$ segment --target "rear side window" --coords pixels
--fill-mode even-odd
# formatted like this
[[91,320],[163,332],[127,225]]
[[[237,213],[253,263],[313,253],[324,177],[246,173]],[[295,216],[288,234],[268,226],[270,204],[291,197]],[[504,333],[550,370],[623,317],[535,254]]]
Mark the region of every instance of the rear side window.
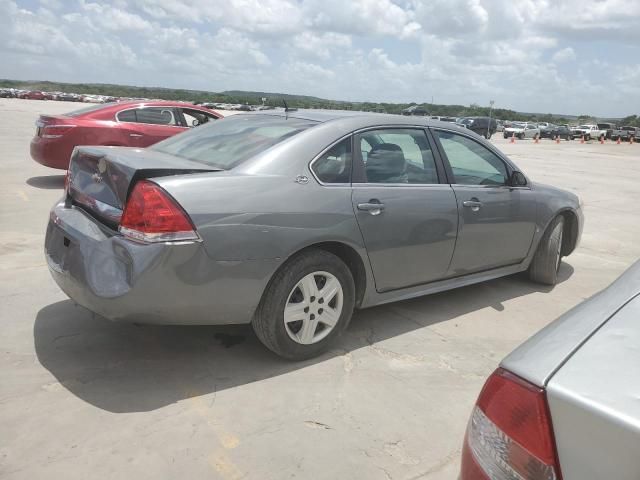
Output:
[[350,183],[351,179],[351,138],[342,141],[335,145],[313,163],[312,168],[313,172],[322,183],[330,184],[343,183]]
[[506,185],[508,176],[506,164],[498,156],[479,143],[465,136],[450,132],[439,131],[435,130],[435,134],[439,139],[451,168],[454,176],[455,183],[465,185],[480,185],[493,186]]
[[148,107],[150,108],[143,108],[136,110],[137,123],[141,123],[158,125],[177,126],[178,124],[173,108]]
[[174,109],[170,107],[146,107],[148,108],[131,109],[118,112],[117,117],[118,121],[125,122],[140,123],[157,125],[178,126],[179,124]]
[[364,132],[356,137],[356,144],[360,149],[368,183],[407,184],[433,184],[438,183],[438,179],[434,157],[424,131],[420,129],[383,129]]
[[136,116],[136,110],[131,109],[133,110],[128,110],[122,111],[117,114],[117,119],[122,122],[133,122],[135,123],[137,121]]
[[297,118],[268,115],[251,115],[246,114],[232,116],[191,130],[158,143],[148,148],[209,165],[216,168],[229,169],[241,164],[248,159],[297,134],[317,124],[317,122]]

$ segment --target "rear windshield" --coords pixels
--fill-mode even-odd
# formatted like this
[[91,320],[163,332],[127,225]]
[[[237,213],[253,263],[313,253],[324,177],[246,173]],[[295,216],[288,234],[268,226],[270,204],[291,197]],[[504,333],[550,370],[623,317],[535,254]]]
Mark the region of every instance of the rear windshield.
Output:
[[193,129],[153,145],[151,149],[226,170],[230,169],[290,137],[299,133],[317,124],[316,122],[294,118],[288,118],[269,115],[234,115],[223,120]]
[[95,104],[88,107],[83,108],[64,114],[64,116],[71,117],[76,117],[85,114],[89,113],[105,108],[105,107],[113,105],[113,103],[107,103],[103,104]]

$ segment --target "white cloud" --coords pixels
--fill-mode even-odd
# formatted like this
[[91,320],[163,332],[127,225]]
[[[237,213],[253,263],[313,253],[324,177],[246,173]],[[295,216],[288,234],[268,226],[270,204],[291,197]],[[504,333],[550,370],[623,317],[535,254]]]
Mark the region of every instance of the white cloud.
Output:
[[575,60],[576,56],[575,51],[570,47],[566,47],[566,48],[559,50],[553,54],[552,59],[554,62],[559,63]]
[[5,0],[0,0],[0,77],[47,78],[71,81],[104,81],[129,84],[160,85],[211,90],[242,89],[287,91],[339,99],[391,101],[430,101],[432,95],[442,103],[486,103],[491,97],[501,106],[524,110],[629,114],[628,108],[640,104],[638,60],[640,55],[640,2],[625,0],[417,0],[67,0]]

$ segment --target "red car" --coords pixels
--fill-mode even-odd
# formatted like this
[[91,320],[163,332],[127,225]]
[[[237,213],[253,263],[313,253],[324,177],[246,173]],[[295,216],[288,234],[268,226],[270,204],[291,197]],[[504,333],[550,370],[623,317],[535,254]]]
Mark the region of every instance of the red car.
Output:
[[193,127],[221,118],[221,114],[207,108],[179,102],[158,101],[156,102],[127,102],[112,104],[95,105],[63,115],[41,115],[36,124],[36,133],[31,142],[30,151],[32,158],[43,165],[54,168],[67,169],[73,148],[79,145],[89,145],[146,147]]
[[18,96],[18,98],[25,99],[42,100],[46,100],[50,99],[44,92],[38,91],[29,91],[23,93]]

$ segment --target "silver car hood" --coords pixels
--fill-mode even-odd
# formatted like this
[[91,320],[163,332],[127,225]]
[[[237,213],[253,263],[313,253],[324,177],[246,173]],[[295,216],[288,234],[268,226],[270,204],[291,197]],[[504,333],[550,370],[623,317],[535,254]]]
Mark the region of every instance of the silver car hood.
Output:
[[[637,262],[608,287],[563,315],[530,338],[502,361],[501,366],[534,384],[541,387],[546,386],[552,376],[588,339],[618,311],[640,293],[640,262]],[[636,361],[640,362],[639,350],[636,350]],[[616,366],[609,365],[609,368],[621,368]],[[631,325],[628,328],[639,328]]]

